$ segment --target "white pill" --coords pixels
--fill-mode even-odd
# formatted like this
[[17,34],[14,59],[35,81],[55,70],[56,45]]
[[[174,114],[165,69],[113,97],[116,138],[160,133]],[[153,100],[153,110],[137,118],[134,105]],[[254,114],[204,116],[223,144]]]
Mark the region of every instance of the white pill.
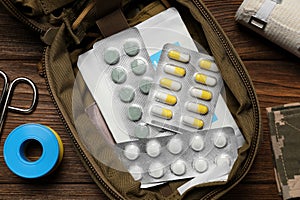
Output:
[[182,86],[181,83],[174,80],[172,80],[167,78],[163,78],[161,79],[160,80],[160,86],[164,88],[166,88],[173,91],[178,91],[180,90]]
[[174,172],[174,174],[179,176],[185,174],[186,172],[186,163],[182,160],[178,160],[172,164],[171,165],[171,170],[173,174]]
[[125,157],[130,160],[135,160],[139,157],[140,151],[139,147],[137,147],[137,146],[133,144],[130,144],[126,146],[124,152]]
[[225,135],[221,133],[220,133],[216,135],[214,139],[214,145],[218,148],[224,148],[227,144],[227,139]]
[[230,157],[227,155],[220,155],[222,156],[218,156],[215,161],[217,165],[218,166],[229,167],[231,163]]
[[153,140],[149,141],[146,145],[146,151],[148,155],[152,157],[156,157],[160,154],[161,150],[161,146],[159,142],[156,140]]
[[195,151],[201,151],[204,147],[204,142],[202,136],[198,135],[195,135],[191,140],[190,144],[192,149]]
[[193,167],[197,172],[201,173],[205,172],[208,168],[208,163],[206,159],[204,158],[197,158],[195,159],[194,159],[193,163]]
[[186,73],[186,70],[184,68],[168,64],[167,63],[164,67],[164,72],[165,72],[172,75],[180,77],[184,77]]
[[168,142],[167,147],[167,149],[173,154],[178,154],[182,151],[183,147],[183,144],[181,139],[177,138],[173,138]]
[[131,174],[135,181],[136,180],[140,180],[142,179],[142,175],[143,171],[142,168],[136,165],[132,166],[130,166],[129,170],[128,170],[130,174]]
[[149,167],[149,168],[148,172],[151,177],[156,178],[157,178],[157,179],[162,177],[163,176],[165,172],[164,171],[164,166],[160,163],[158,162],[154,162],[156,163],[152,163]]

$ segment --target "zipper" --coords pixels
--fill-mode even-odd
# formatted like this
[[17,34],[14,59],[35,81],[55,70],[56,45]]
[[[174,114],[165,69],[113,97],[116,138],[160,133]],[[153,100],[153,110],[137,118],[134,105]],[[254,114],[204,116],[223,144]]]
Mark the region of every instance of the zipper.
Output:
[[257,145],[255,145],[259,142],[259,138],[260,120],[259,107],[257,101],[257,99],[252,86],[248,79],[248,77],[243,68],[238,63],[231,51],[229,47],[229,45],[222,35],[222,34],[219,29],[216,25],[214,21],[203,6],[198,0],[193,0],[194,3],[203,16],[205,17],[210,25],[217,34],[228,54],[230,59],[234,65],[237,70],[238,73],[246,87],[252,103],[254,108],[255,124],[257,124],[255,128],[255,133],[252,139],[249,155],[242,168],[240,173],[229,181],[228,180],[228,185],[222,186],[219,188],[212,191],[202,198],[203,199],[211,199],[216,196],[220,193],[225,189],[230,187],[235,183],[242,178],[249,169],[249,167],[251,164],[255,155],[255,151],[257,147]]
[[82,150],[81,146],[78,143],[76,139],[73,135],[62,113],[59,108],[51,89],[50,86],[47,76],[46,67],[46,61],[49,49],[48,47],[45,47],[43,52],[42,63],[42,67],[43,71],[42,74],[44,78],[46,83],[47,89],[48,90],[55,107],[59,116],[66,129],[67,132],[71,138],[73,143],[83,159],[100,184],[105,188],[107,192],[111,194],[114,198],[119,200],[123,200],[124,198],[112,190],[107,184],[100,176],[95,169],[85,154]]
[[30,20],[21,13],[10,0],[2,0],[3,5],[17,18],[23,23],[25,24],[35,31],[41,34],[42,35],[44,35],[48,29],[49,28],[43,27],[38,23],[36,23]]

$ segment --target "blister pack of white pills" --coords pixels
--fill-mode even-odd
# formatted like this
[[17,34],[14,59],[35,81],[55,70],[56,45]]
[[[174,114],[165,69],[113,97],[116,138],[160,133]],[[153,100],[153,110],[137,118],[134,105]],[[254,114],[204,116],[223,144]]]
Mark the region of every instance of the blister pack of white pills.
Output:
[[210,171],[218,166],[231,169],[238,155],[237,152],[237,143],[234,131],[231,127],[226,127],[222,128],[198,131],[198,133],[178,134],[170,136],[142,139],[134,141],[118,144],[120,158],[125,166],[134,178],[144,184],[155,183],[190,178],[202,175]]
[[[152,134],[156,134],[158,132],[153,129],[152,133],[149,127],[141,121],[144,112],[143,110],[154,76],[154,70],[138,30],[134,28],[130,28],[97,42],[94,46],[93,52],[96,62],[91,64],[87,70],[84,70],[80,67],[84,79],[94,79],[85,82],[92,82],[89,88],[96,102],[99,107],[112,134],[117,143],[130,140],[134,137],[146,137]],[[93,59],[90,55],[88,60],[90,64]],[[96,75],[92,73],[96,71],[101,73]]]
[[223,86],[223,80],[214,60],[211,56],[180,47],[172,44],[166,44],[163,49],[156,73],[155,79],[150,92],[145,109],[145,121],[150,124],[169,130],[181,133],[187,131],[194,132],[200,129],[206,129],[210,127],[215,106]]

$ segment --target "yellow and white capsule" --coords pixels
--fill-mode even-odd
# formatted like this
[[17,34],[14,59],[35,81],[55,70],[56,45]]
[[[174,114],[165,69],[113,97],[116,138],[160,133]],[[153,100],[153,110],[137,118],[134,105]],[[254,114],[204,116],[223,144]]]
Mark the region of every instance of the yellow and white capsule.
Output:
[[208,107],[202,104],[192,103],[194,102],[189,102],[187,105],[187,110],[189,110],[189,111],[203,115],[207,114],[209,109],[208,108]]
[[213,61],[206,59],[201,59],[199,62],[199,64],[200,68],[215,72],[219,72],[219,70],[217,66]]
[[156,106],[153,106],[151,109],[151,113],[156,116],[164,119],[168,119],[168,120],[172,118],[173,116],[173,114],[171,110],[164,108]]
[[155,98],[160,102],[170,105],[172,105],[172,106],[176,104],[177,103],[177,99],[176,96],[171,95],[166,93],[160,92],[158,92],[155,94]]
[[217,81],[214,77],[208,76],[204,74],[200,73],[197,73],[195,76],[195,80],[198,84],[199,83],[209,86],[215,86],[217,82]]
[[188,54],[182,53],[178,51],[174,50],[170,50],[168,53],[168,57],[171,59],[184,63],[188,63],[190,60],[190,55]]
[[164,72],[166,72],[166,73],[180,77],[184,77],[186,73],[186,70],[184,68],[168,64],[167,63],[164,67]]
[[160,80],[160,86],[168,89],[174,91],[179,91],[181,88],[182,87],[181,83],[178,82],[167,78],[163,78],[161,79]]
[[207,100],[208,101],[212,99],[212,93],[210,91],[194,88],[191,91],[191,95],[195,97],[203,100]]
[[203,128],[204,124],[205,123],[201,120],[193,117],[187,116],[183,116],[182,120],[185,125],[198,129],[199,129]]

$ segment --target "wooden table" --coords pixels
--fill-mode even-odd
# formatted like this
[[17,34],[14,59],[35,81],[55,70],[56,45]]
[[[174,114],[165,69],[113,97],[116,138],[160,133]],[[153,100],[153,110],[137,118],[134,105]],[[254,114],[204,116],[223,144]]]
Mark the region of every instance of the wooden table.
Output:
[[[25,76],[31,79],[37,84],[39,91],[39,102],[36,110],[32,115],[24,116],[19,114],[9,113],[0,143],[0,199],[14,198],[63,199],[107,199],[93,182],[83,166],[76,153],[69,137],[66,132],[62,123],[59,118],[46,88],[45,81],[37,74],[36,65],[41,59],[43,47],[38,35],[31,31],[24,25],[10,15],[1,5],[0,10],[0,69],[5,71],[11,79],[21,76]],[[279,47],[245,28],[235,23],[234,14],[243,0],[205,0],[209,8],[221,25],[241,57],[253,81],[260,103],[262,117],[263,135],[258,155],[250,171],[240,184],[228,193],[223,199],[280,199],[277,192],[273,171],[273,166],[269,136],[268,122],[265,108],[292,102],[300,102],[300,60]],[[12,174],[6,166],[3,159],[3,144],[8,134],[18,125],[31,122],[48,125],[55,129],[61,136],[65,147],[65,154],[61,166],[51,175],[38,180],[24,180]],[[13,104],[19,106],[30,104],[30,89],[23,86],[17,89]]]

